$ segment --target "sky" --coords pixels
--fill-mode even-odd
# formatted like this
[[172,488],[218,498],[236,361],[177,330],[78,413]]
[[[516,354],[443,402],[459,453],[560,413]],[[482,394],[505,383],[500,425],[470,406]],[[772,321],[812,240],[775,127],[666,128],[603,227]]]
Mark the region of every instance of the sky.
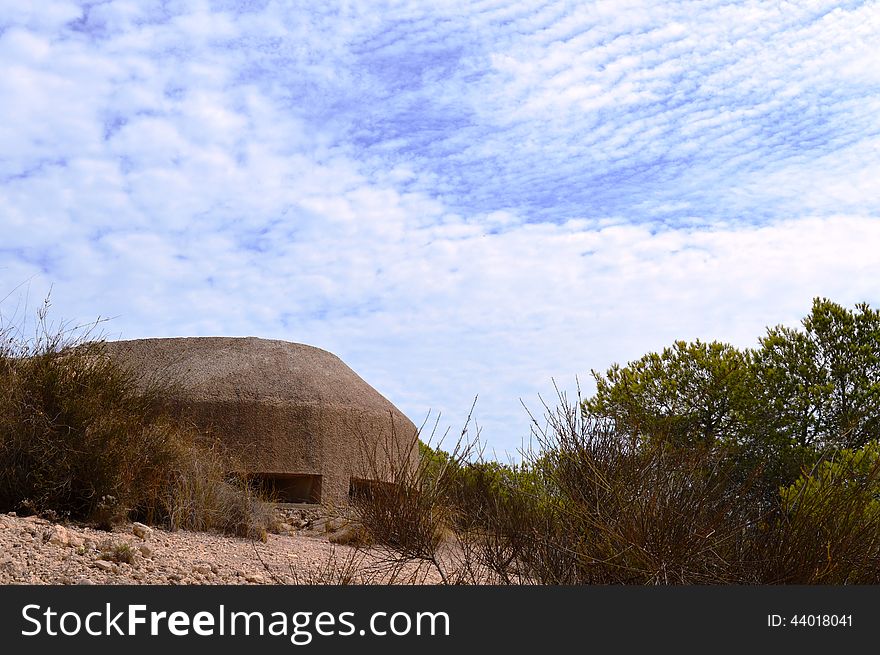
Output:
[[90,2],[0,0],[0,294],[2,319],[8,324],[36,308],[51,288],[52,316],[75,325],[108,316],[100,328],[107,339],[182,336],[256,336],[312,344],[338,356],[419,424],[429,415],[457,434],[471,406],[488,456],[514,457],[530,436],[529,409],[540,418],[542,397],[552,404],[555,389],[592,391],[591,373],[683,339],[717,340],[753,347],[768,325],[797,325],[818,295],[849,305],[880,300],[880,2],[636,1],[228,2],[117,0]]

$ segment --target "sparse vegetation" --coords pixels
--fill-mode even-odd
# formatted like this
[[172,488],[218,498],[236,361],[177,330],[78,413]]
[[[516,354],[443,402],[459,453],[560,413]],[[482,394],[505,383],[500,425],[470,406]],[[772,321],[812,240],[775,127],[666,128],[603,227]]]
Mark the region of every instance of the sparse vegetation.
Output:
[[100,558],[104,560],[119,563],[132,564],[135,560],[135,551],[128,543],[117,543],[113,544],[108,544],[102,548]]

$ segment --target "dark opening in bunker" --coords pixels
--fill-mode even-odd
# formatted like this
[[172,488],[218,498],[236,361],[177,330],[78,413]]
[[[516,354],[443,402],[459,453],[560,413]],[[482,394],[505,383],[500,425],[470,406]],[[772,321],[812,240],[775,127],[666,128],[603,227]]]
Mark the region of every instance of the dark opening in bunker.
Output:
[[250,475],[251,482],[272,501],[286,503],[321,503],[322,476],[313,474],[259,473]]
[[378,491],[385,491],[387,493],[392,491],[393,483],[377,480],[372,480],[352,477],[350,480],[349,497],[352,500],[371,499]]

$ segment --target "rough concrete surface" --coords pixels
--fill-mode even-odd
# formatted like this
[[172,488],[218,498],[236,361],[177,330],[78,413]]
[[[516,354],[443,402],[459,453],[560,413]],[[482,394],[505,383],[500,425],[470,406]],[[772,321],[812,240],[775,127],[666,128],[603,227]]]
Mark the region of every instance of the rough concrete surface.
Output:
[[415,464],[419,453],[413,445],[417,430],[413,422],[337,357],[316,347],[283,341],[254,338],[196,337],[106,342],[106,353],[133,371],[142,383],[157,382],[171,385],[180,413],[225,442],[246,471],[279,480],[286,476],[304,476],[291,482],[291,491],[308,497],[291,499],[344,504],[349,496],[351,479],[387,479],[389,467]]

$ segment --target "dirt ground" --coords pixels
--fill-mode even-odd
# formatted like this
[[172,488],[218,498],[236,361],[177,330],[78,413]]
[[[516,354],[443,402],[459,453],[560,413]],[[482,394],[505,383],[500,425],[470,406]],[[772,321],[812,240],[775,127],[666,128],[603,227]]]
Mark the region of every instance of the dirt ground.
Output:
[[118,526],[109,532],[81,525],[56,523],[37,517],[22,517],[3,513],[0,517],[0,584],[390,584],[434,584],[440,582],[438,576],[427,568],[411,565],[395,570],[387,564],[388,558],[377,548],[358,548],[338,543],[350,527],[343,519],[317,516],[299,516],[284,524],[280,534],[269,534],[264,542],[211,533],[180,531],[172,532],[131,523]]

